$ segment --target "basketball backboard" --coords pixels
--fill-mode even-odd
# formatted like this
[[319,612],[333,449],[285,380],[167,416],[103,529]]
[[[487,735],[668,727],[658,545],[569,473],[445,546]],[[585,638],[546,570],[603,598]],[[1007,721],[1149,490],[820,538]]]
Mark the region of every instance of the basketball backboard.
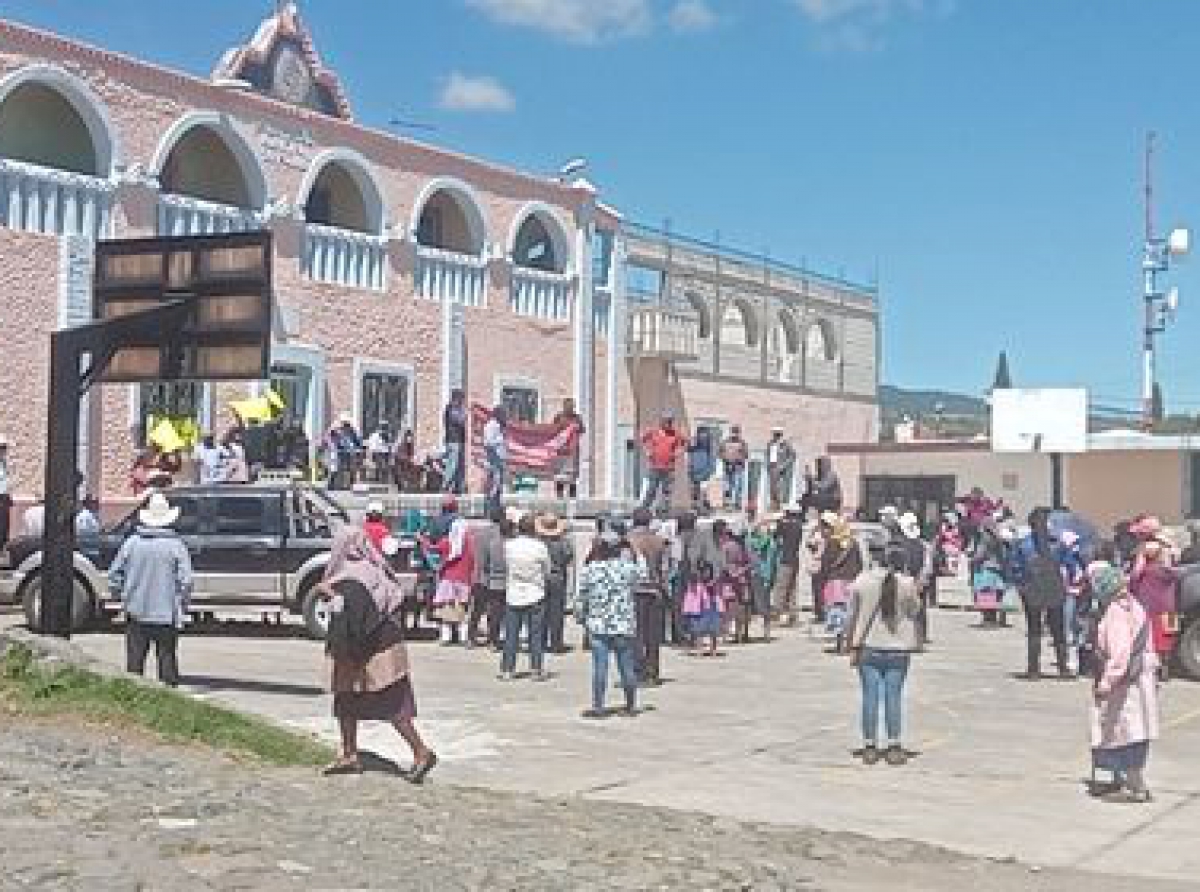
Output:
[[993,452],[1030,453],[1079,453],[1087,451],[1088,425],[1088,392],[1081,388],[997,389],[991,395],[991,444]]
[[181,332],[147,336],[144,343],[125,343],[116,351],[99,379],[108,382],[132,382],[191,379],[200,380],[230,380],[263,379],[268,377],[272,314],[271,232],[260,231],[206,236],[167,237],[100,242],[96,247],[93,316],[98,321],[110,321],[169,302],[184,300],[188,307],[187,321]]

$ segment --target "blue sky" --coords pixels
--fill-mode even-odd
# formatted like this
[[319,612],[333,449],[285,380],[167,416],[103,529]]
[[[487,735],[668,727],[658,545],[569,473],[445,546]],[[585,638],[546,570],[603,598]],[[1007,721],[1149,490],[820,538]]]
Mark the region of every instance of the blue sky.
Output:
[[[396,115],[437,126],[423,138],[534,171],[552,171],[569,156],[584,155],[605,198],[635,219],[709,237],[860,279],[880,274],[885,320],[885,381],[979,392],[989,384],[997,353],[1006,348],[1018,385],[1088,384],[1102,401],[1132,406],[1138,392],[1142,142],[1147,128],[1159,131],[1159,225],[1200,224],[1200,116],[1196,112],[1195,40],[1200,31],[1200,4],[1190,0],[305,0],[300,7],[327,62],[341,73],[360,121],[380,126]],[[207,73],[223,49],[243,40],[272,5],[268,0],[209,0],[200,4],[146,0],[6,0],[6,16],[196,73]],[[1162,340],[1162,378],[1169,409],[1200,410],[1200,254],[1172,274],[1184,293],[1180,317]]]

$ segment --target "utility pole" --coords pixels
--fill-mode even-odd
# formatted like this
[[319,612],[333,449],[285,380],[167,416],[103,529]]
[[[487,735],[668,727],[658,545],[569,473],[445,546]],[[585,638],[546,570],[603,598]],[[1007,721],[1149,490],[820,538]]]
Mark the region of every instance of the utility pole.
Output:
[[1173,287],[1165,293],[1159,290],[1158,274],[1168,272],[1173,258],[1181,258],[1189,252],[1191,236],[1186,228],[1173,229],[1167,238],[1155,235],[1153,169],[1156,133],[1152,131],[1147,134],[1144,161],[1145,233],[1142,266],[1143,279],[1142,398],[1142,424],[1145,430],[1152,430],[1154,423],[1154,396],[1156,381],[1156,335],[1163,333],[1176,312],[1179,296],[1178,289]]

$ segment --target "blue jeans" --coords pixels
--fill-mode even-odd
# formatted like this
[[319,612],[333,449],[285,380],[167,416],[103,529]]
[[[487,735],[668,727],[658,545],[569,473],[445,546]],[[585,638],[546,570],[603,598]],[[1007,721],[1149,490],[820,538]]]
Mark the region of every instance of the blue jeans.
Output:
[[505,473],[505,459],[492,450],[488,450],[486,455],[488,472],[487,479],[487,489],[486,494],[488,509],[501,508]]
[[1068,648],[1079,646],[1082,638],[1081,627],[1078,618],[1078,606],[1076,597],[1069,595],[1065,599],[1063,607],[1065,638]]
[[727,503],[732,503],[733,507],[741,508],[744,500],[746,481],[746,466],[744,462],[724,462],[725,486],[725,498]]
[[640,506],[647,509],[655,507],[660,497],[666,505],[670,507],[671,491],[671,486],[673,474],[673,470],[662,470],[650,469],[647,476],[645,493]]
[[902,694],[910,662],[910,652],[864,649],[858,666],[862,692],[862,731],[864,743],[873,745],[878,741],[877,737],[881,695],[884,702],[885,724],[889,743],[896,744],[900,742],[902,727]]
[[464,491],[466,464],[464,458],[464,444],[455,442],[447,442],[444,447],[445,477],[445,487],[447,492],[461,495]]
[[504,619],[504,636],[501,669],[501,673],[511,673],[515,671],[522,627],[527,630],[531,669],[536,674],[540,674],[544,668],[544,602],[539,601],[535,604],[521,607],[506,604]]
[[635,668],[634,641],[633,636],[608,635],[589,635],[593,666],[592,689],[592,707],[598,710],[603,709],[607,685],[609,660],[610,653],[615,654],[619,673],[626,698],[626,706],[631,709],[635,706],[637,683]]

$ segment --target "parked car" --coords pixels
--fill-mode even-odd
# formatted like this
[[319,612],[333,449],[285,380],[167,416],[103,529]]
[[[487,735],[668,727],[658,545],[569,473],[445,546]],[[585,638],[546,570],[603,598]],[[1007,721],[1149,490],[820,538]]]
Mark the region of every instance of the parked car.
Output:
[[[328,614],[315,591],[328,562],[334,528],[350,520],[345,511],[318,488],[288,485],[268,486],[220,485],[173,488],[168,494],[172,504],[181,510],[175,527],[191,553],[195,583],[189,609],[195,614],[217,612],[223,608],[279,610],[300,614],[311,637],[323,639],[328,625]],[[136,510],[96,535],[79,537],[74,558],[75,580],[72,611],[72,629],[82,630],[119,612],[122,604],[109,593],[106,574],[122,543],[138,524]],[[42,539],[18,536],[5,548],[10,569],[0,588],[9,591],[23,607],[30,628],[38,627],[41,608]],[[392,560],[402,583],[416,587],[417,573],[407,571],[411,547],[402,542],[402,551]]]

